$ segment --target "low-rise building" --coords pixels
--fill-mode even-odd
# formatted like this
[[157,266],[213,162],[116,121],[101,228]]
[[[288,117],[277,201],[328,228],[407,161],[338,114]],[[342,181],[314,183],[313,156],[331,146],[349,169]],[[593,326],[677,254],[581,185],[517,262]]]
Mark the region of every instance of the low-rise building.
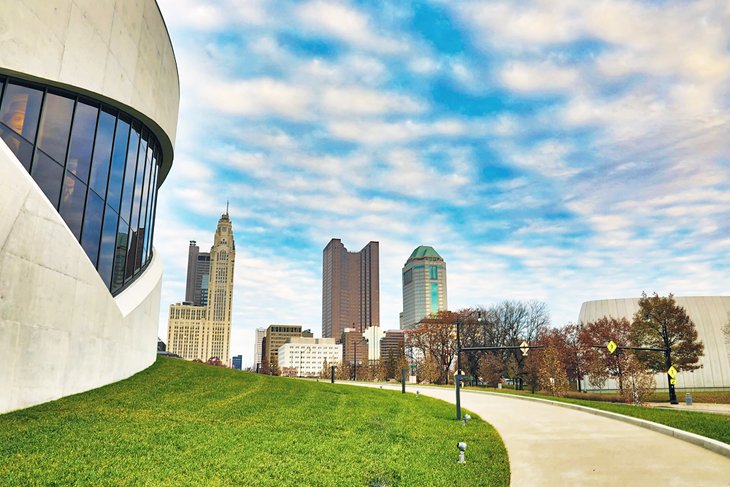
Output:
[[339,364],[342,358],[342,345],[336,343],[334,338],[293,337],[279,347],[278,352],[279,367],[281,371],[296,369],[296,375],[303,377],[317,377],[324,367],[325,362],[330,365],[335,365]]

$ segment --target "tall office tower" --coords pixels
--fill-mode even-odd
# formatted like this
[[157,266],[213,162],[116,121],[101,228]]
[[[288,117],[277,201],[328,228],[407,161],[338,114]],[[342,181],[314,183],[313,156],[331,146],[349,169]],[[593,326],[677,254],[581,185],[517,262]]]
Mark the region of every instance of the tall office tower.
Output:
[[254,351],[254,360],[252,368],[253,370],[257,370],[257,365],[261,364],[262,360],[262,347],[263,341],[266,335],[266,328],[257,328],[255,332]]
[[224,363],[228,363],[230,351],[230,340],[232,296],[234,277],[235,247],[231,222],[227,210],[219,220],[210,253],[210,275],[207,304],[203,306],[184,304],[171,305],[168,329],[168,350],[189,360],[198,359],[205,361],[215,356]]
[[419,246],[412,253],[404,265],[402,272],[403,294],[403,310],[400,316],[400,329],[408,329],[414,327],[419,321],[425,317],[447,309],[446,264],[439,254],[430,246]]
[[339,339],[344,328],[351,327],[363,331],[372,326],[379,326],[379,242],[371,241],[359,252],[348,252],[339,239],[332,239],[323,250],[323,287],[322,310],[322,336]]
[[200,251],[195,241],[190,241],[188,257],[188,261],[186,287],[185,301],[196,306],[206,306],[207,304],[210,269],[210,253]]

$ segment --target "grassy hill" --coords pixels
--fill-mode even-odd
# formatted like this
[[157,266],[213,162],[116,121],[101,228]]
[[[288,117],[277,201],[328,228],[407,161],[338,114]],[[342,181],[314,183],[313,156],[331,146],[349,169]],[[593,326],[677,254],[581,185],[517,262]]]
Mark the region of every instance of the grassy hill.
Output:
[[[389,391],[257,375],[160,357],[152,367],[124,381],[91,391],[20,411],[0,415],[0,485],[56,484],[102,485],[334,485],[509,485],[509,467],[506,451],[495,429],[477,418],[464,427],[454,419],[453,406],[433,399]],[[467,441],[467,465],[457,465],[457,441]]]

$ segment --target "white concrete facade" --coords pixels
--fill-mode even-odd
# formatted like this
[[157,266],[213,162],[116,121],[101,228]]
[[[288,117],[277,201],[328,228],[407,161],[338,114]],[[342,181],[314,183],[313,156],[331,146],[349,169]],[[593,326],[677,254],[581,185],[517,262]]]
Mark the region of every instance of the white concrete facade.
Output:
[[[9,147],[0,140],[0,392],[0,414],[91,389],[129,377],[155,361],[162,272],[162,264],[157,255],[126,289],[114,298],[72,232]],[[3,39],[0,51],[0,74],[64,89],[116,107],[144,122],[159,140],[164,155],[157,184],[161,184],[172,164],[179,98],[179,82],[172,44],[155,0],[7,0],[0,10],[0,30]]]
[[162,147],[164,156],[159,182],[164,180],[171,166],[178,115],[179,87],[177,67],[173,49],[164,21],[155,0],[8,0],[3,2],[0,11],[0,31],[2,35],[2,47],[0,51],[0,73],[67,89],[110,104],[139,119],[155,133]]
[[310,377],[318,376],[323,368],[325,360],[329,365],[336,365],[340,363],[342,359],[342,345],[336,343],[335,338],[322,338],[292,337],[289,342],[285,343],[279,347],[278,356],[280,370],[284,371],[284,368],[293,368],[297,370],[297,376]]
[[155,360],[162,271],[160,259],[155,257],[141,276],[114,299],[82,248],[61,217],[5,143],[0,141],[0,392],[0,413],[22,408],[84,391],[126,378],[152,364]]
[[[722,326],[727,323],[730,316],[730,296],[708,296],[682,297],[674,296],[677,305],[683,307],[695,325],[699,338],[704,344],[704,356],[700,359],[701,369],[691,372],[680,372],[677,376],[677,388],[730,387],[730,344],[722,331]],[[635,312],[639,309],[638,298],[626,298],[591,301],[582,304],[578,322],[587,323],[604,317],[625,318],[631,321]],[[668,388],[667,378],[666,374],[657,374],[655,377],[658,388]],[[616,388],[612,383],[607,384],[607,388]]]
[[361,335],[367,340],[368,352],[368,358],[372,361],[376,361],[381,359],[381,340],[386,336],[385,330],[378,326],[373,326],[366,329]]

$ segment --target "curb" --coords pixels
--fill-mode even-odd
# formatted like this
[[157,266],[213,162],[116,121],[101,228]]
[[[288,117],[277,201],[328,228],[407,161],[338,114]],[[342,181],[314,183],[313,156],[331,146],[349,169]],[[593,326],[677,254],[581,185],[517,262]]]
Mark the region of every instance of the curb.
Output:
[[691,443],[719,454],[730,459],[730,445],[710,438],[657,423],[608,411],[601,410],[575,404],[553,401],[545,399],[518,395],[504,394],[486,391],[461,391],[464,392],[472,392],[483,394],[540,402],[560,407],[582,411],[587,413],[605,417],[631,424],[641,427]]

